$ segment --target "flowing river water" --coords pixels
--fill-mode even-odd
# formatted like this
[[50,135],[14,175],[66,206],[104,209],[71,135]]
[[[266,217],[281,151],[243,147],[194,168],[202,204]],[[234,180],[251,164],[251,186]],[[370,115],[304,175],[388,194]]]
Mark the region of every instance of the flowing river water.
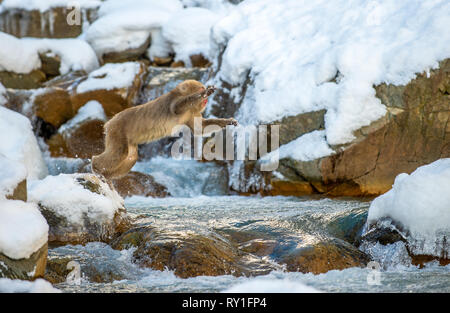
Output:
[[404,247],[398,245],[369,247],[366,251],[381,265],[379,270],[356,267],[340,270],[332,270],[322,274],[287,272],[286,267],[276,262],[277,258],[286,251],[324,239],[336,238],[350,242],[354,241],[363,228],[371,199],[333,199],[314,197],[248,197],[225,194],[227,182],[221,168],[211,163],[201,163],[194,161],[177,161],[169,159],[157,158],[148,162],[138,163],[134,169],[152,174],[157,181],[167,186],[172,196],[167,198],[149,198],[138,196],[126,198],[125,205],[130,215],[135,217],[140,225],[149,225],[175,233],[208,235],[212,233],[224,235],[247,234],[275,243],[277,248],[267,255],[259,258],[255,256],[254,262],[269,265],[271,270],[257,276],[201,276],[189,278],[179,278],[170,270],[160,271],[141,267],[133,262],[134,248],[118,251],[103,243],[90,243],[85,246],[74,246],[70,245],[49,249],[49,258],[70,258],[81,264],[81,274],[85,268],[95,268],[97,272],[108,271],[121,278],[108,283],[94,283],[83,277],[79,284],[63,283],[54,285],[65,292],[199,292],[246,291],[251,292],[266,291],[270,292],[309,291],[308,287],[325,292],[450,292],[450,266],[440,266],[436,263],[430,263],[421,269],[410,264]]

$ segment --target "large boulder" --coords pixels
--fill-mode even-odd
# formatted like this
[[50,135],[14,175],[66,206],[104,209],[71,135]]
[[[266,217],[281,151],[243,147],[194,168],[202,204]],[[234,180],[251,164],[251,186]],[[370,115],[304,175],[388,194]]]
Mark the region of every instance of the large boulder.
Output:
[[420,167],[409,175],[405,173],[398,175],[391,190],[373,200],[369,209],[366,228],[361,238],[362,246],[367,247],[377,243],[385,246],[399,242],[404,243],[413,263],[420,264],[437,259],[442,264],[450,264],[448,239],[450,234],[450,213],[449,209],[450,201],[449,191],[450,167],[450,158],[436,161],[428,165]]
[[10,200],[2,199],[0,194],[0,278],[7,278],[27,280],[31,280],[44,275],[47,257],[47,242],[49,226],[36,205],[32,203],[28,203],[18,200]]
[[[448,91],[450,87],[450,58],[441,62],[439,68],[419,75],[405,86],[397,86],[382,84],[375,87],[376,95],[388,109],[386,115],[368,126],[363,127],[354,133],[356,138],[349,144],[331,147],[334,152],[330,155],[309,160],[297,160],[290,157],[281,158],[277,170],[271,175],[256,174],[248,178],[248,182],[254,182],[255,192],[270,195],[304,195],[318,193],[333,196],[369,196],[382,194],[390,189],[396,176],[403,172],[410,173],[418,167],[438,159],[450,156],[450,128],[448,127],[450,102]],[[280,130],[280,143],[288,142],[305,131],[320,130],[323,126],[322,110],[282,119]]]
[[28,193],[30,201],[38,204],[41,211],[50,226],[49,235],[49,242],[57,244],[82,244],[92,241],[99,241],[108,242],[122,233],[129,227],[129,221],[123,204],[123,200],[117,192],[95,175],[91,174],[61,174],[57,176],[49,176],[42,180],[30,183]]

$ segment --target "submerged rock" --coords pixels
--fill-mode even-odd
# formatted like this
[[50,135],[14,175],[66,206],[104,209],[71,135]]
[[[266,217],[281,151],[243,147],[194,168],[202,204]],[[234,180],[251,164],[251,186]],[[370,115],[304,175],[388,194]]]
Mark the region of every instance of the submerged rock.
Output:
[[113,184],[118,193],[123,197],[135,195],[139,195],[147,197],[165,197],[170,195],[166,187],[156,182],[154,178],[150,175],[134,171],[131,171],[125,176],[119,179],[114,180]]
[[103,182],[96,176],[92,174],[61,174],[57,176],[49,176],[42,180],[33,182],[29,188],[29,200],[38,204],[50,227],[49,234],[49,242],[53,244],[82,244],[92,241],[108,242],[127,230],[130,226],[130,222],[123,204],[123,200],[115,190],[110,188],[107,183]]

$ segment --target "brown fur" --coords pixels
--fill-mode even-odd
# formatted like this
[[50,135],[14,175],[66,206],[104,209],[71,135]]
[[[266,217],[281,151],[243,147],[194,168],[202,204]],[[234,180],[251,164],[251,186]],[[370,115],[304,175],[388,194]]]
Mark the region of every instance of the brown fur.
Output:
[[[101,154],[92,157],[92,168],[93,172],[104,176],[108,179],[117,179],[127,174],[137,161],[138,155],[137,144],[154,141],[171,135],[173,128],[177,125],[186,124],[193,130],[194,122],[194,117],[201,117],[205,107],[202,102],[214,91],[214,87],[205,88],[200,82],[193,80],[186,80],[171,91],[154,100],[138,106],[127,109],[117,114],[104,125],[105,139],[105,151]],[[203,119],[202,126],[214,124],[223,127],[227,125],[237,125],[236,120],[231,119]]]

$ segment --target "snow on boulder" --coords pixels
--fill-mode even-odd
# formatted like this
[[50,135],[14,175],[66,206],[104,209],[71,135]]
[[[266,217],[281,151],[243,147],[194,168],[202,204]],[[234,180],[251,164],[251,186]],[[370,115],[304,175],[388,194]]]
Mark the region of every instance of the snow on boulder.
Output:
[[97,58],[95,53],[88,43],[80,39],[52,39],[24,38],[20,39],[5,33],[0,32],[0,45],[2,48],[0,51],[0,71],[5,71],[23,74],[27,74],[41,67],[41,60],[39,54],[50,51],[59,56],[60,60],[60,66],[59,70],[60,74],[65,74],[71,71],[84,70],[88,73],[99,66]]
[[24,165],[27,171],[27,179],[30,180],[40,179],[46,176],[48,171],[44,161],[35,136],[32,130],[30,121],[24,116],[8,109],[4,107],[0,106],[0,153],[12,161],[16,161]]
[[328,145],[346,144],[355,139],[353,132],[383,117],[387,109],[375,95],[374,85],[383,83],[406,84],[418,73],[438,67],[438,62],[450,56],[450,35],[449,28],[450,2],[445,0],[429,1],[415,0],[404,2],[387,0],[375,1],[358,0],[354,1],[339,0],[326,2],[298,0],[275,1],[269,0],[250,0],[239,3],[229,14],[214,25],[212,31],[212,54],[217,55],[214,65],[218,71],[212,83],[221,86],[231,86],[230,97],[242,103],[236,116],[241,124],[267,123],[303,113],[325,109],[325,132]]
[[192,65],[191,56],[201,54],[204,58],[209,58],[210,46],[210,32],[212,27],[221,16],[205,8],[188,8],[175,12],[162,27],[162,35],[170,44],[175,53],[175,61],[183,61],[186,66],[191,67]]
[[386,238],[390,238],[394,241],[399,240],[405,241],[411,255],[426,255],[448,260],[450,249],[447,242],[450,237],[450,158],[438,160],[430,164],[420,167],[409,175],[405,173],[398,175],[391,190],[373,200],[369,209],[367,221],[367,229],[363,235],[364,240],[377,240],[385,244],[390,242],[386,242]]
[[0,293],[60,293],[61,291],[55,288],[48,282],[43,279],[38,279],[33,282],[15,279],[14,280],[5,278],[0,278]]
[[109,242],[114,236],[123,232],[128,227],[128,220],[123,204],[123,200],[117,192],[110,188],[108,184],[99,179],[95,174],[61,174],[57,176],[48,176],[42,180],[29,183],[28,193],[29,201],[37,203],[50,226],[49,237],[49,242],[70,243],[75,244],[79,243],[83,244],[90,241],[102,241]]
[[10,200],[0,199],[0,252],[12,259],[18,259],[29,258],[35,252],[47,243],[48,229],[48,224],[40,212],[36,204],[32,203],[28,203],[18,200]]
[[16,161],[11,160],[6,157],[0,153],[0,197],[7,196],[11,196],[16,188],[22,181],[26,180],[27,171],[24,165]]
[[151,33],[151,56],[155,56],[165,57],[171,52],[170,48],[161,36],[161,27],[170,17],[172,13],[183,8],[182,4],[177,0],[167,0],[163,1],[155,0],[130,0],[126,1],[118,0],[111,0],[103,2],[99,10],[99,17],[88,29],[85,33],[85,39],[89,42],[96,52],[99,57],[107,53],[121,51],[138,48],[147,41]]

